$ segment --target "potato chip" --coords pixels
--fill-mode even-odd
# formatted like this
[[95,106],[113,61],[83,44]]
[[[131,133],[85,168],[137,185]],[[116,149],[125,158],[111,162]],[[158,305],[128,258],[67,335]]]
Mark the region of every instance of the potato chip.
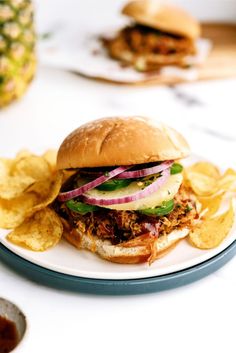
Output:
[[185,169],[184,175],[185,179],[184,181],[186,186],[191,187],[194,192],[199,196],[209,196],[213,195],[217,193],[236,192],[236,172],[232,169],[227,169],[225,173],[221,176],[217,167],[212,164],[205,162],[199,162]]
[[222,192],[221,194],[217,194],[212,196],[204,197],[198,197],[198,199],[202,206],[202,210],[206,210],[206,213],[203,214],[208,217],[209,217],[214,215],[219,209],[221,205],[224,195]]
[[12,163],[12,160],[4,158],[0,158],[0,183],[4,181],[7,177],[9,174]]
[[9,200],[5,200],[0,198],[0,228],[10,229],[16,227],[23,222],[26,217],[27,212],[34,206],[38,203],[38,196],[34,193],[30,192],[32,193],[26,193],[16,198]]
[[27,176],[22,177],[20,176],[9,176],[11,177],[6,177],[2,184],[0,179],[0,198],[7,199],[7,200],[18,197],[31,185],[36,181],[31,177]]
[[48,196],[50,192],[52,183],[53,183],[54,179],[53,177],[49,177],[51,178],[46,178],[46,179],[34,182],[27,190],[27,192],[34,192],[38,195],[40,199],[44,199],[44,198],[48,197]]
[[53,172],[56,170],[57,153],[57,151],[52,149],[48,150],[41,156],[49,163],[49,164]]
[[50,176],[51,172],[50,167],[47,161],[42,157],[41,157],[34,155],[29,155],[31,156],[26,156],[21,158],[14,163],[11,169],[11,175],[14,176],[23,176],[21,177],[28,176],[33,178],[36,180],[40,180],[45,179],[45,178]]
[[191,166],[186,168],[187,173],[190,172],[194,172],[198,173],[203,174],[210,177],[214,179],[219,179],[221,174],[220,173],[219,168],[213,164],[208,162],[197,162]]
[[7,239],[13,243],[24,247],[34,251],[44,251],[56,245],[60,240],[62,236],[63,230],[63,226],[59,217],[51,208],[46,208],[35,213],[29,218],[25,219],[23,223],[7,235]]
[[218,187],[220,190],[236,192],[236,172],[232,169],[230,168],[226,170],[226,171],[221,178],[218,183]]
[[188,238],[191,244],[201,249],[211,249],[217,247],[226,237],[230,231],[233,225],[234,221],[234,209],[232,201],[229,208],[225,213],[212,218],[207,217],[200,222],[190,234]]
[[199,196],[208,196],[213,194],[217,192],[218,191],[218,187],[217,180],[207,175],[201,174],[201,173],[189,171],[185,173],[185,179],[186,177],[185,184],[187,180],[187,185],[191,187],[195,194]]
[[40,210],[52,203],[56,198],[58,195],[60,191],[63,179],[63,174],[62,172],[58,172],[54,178],[44,180],[44,181],[37,182],[31,186],[28,190],[28,191],[35,192],[40,197],[39,201],[40,200],[38,204],[33,207],[32,208],[32,209],[28,211],[27,216],[31,215],[35,212]]
[[39,157],[31,154],[27,151],[21,151],[17,156],[16,160],[0,160],[0,197],[7,200],[18,197],[31,185],[36,181],[44,179],[49,177],[52,172],[50,167],[47,161],[43,157]]
[[16,160],[16,161],[26,157],[32,156],[34,154],[27,149],[23,149],[21,150],[17,153],[15,160]]

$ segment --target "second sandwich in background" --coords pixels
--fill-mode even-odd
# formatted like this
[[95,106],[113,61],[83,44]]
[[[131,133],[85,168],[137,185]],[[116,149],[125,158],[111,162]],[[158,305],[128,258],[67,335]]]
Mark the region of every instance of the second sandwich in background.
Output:
[[117,33],[113,38],[103,38],[103,43],[109,54],[113,58],[139,71],[151,71],[156,70],[163,66],[170,65],[174,65],[180,67],[185,67],[195,63],[193,57],[198,55],[197,40],[200,36],[201,30],[199,23],[192,16],[182,9],[172,5],[164,4],[162,2],[154,0],[139,0],[130,2],[123,8],[122,13],[130,18],[131,22]]

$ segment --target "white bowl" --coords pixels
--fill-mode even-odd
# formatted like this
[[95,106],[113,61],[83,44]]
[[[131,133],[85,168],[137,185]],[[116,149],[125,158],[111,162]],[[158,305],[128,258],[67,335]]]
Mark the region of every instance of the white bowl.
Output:
[[0,316],[4,317],[10,321],[11,321],[16,324],[16,328],[18,335],[18,341],[17,346],[11,351],[18,352],[19,352],[18,347],[20,350],[22,340],[25,336],[27,325],[26,318],[23,312],[14,304],[8,300],[3,298],[0,298]]

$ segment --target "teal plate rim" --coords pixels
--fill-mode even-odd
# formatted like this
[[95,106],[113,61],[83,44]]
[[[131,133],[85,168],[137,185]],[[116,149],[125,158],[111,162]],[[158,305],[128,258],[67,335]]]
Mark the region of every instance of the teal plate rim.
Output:
[[114,280],[94,279],[74,276],[65,274],[44,268],[20,257],[5,247],[4,245],[0,244],[0,261],[1,261],[11,267],[14,271],[36,283],[62,290],[100,295],[129,295],[149,293],[172,289],[189,284],[202,278],[212,273],[217,270],[233,258],[236,253],[236,239],[231,245],[215,256],[195,266],[187,268],[183,270],[164,275],[140,279]]

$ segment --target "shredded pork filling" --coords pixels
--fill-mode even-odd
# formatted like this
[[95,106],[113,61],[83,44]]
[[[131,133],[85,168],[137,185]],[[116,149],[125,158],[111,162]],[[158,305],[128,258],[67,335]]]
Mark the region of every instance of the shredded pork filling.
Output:
[[194,42],[188,38],[167,33],[162,32],[152,28],[136,24],[132,26],[128,26],[123,29],[112,39],[102,38],[103,44],[107,49],[111,57],[129,63],[135,64],[141,58],[146,60],[146,66],[142,69],[147,71],[159,66],[175,64],[183,65],[183,58],[187,56],[196,54],[196,50]]
[[162,236],[171,232],[172,230],[181,229],[185,227],[191,228],[194,222],[198,217],[195,200],[189,191],[182,187],[174,199],[174,210],[165,216],[148,216],[136,211],[118,211],[106,209],[102,209],[98,211],[88,213],[84,215],[72,211],[64,204],[61,205],[59,211],[62,217],[68,221],[71,227],[76,229],[91,236],[96,236],[102,239],[109,239],[112,244],[118,244],[126,242],[147,234],[152,238]]

